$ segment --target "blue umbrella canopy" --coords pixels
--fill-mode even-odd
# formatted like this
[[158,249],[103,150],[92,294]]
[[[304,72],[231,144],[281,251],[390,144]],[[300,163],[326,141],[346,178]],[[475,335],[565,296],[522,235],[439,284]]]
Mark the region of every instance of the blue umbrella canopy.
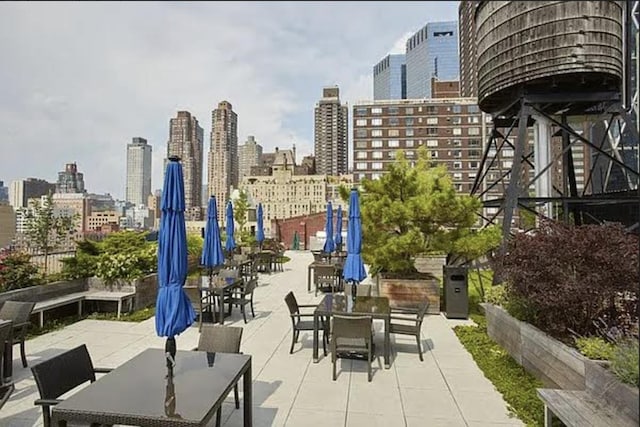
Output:
[[229,252],[233,251],[235,249],[236,245],[234,237],[234,225],[233,206],[231,201],[228,201],[226,209],[226,235],[225,250]]
[[205,235],[201,259],[201,264],[211,268],[224,264],[224,255],[221,242],[221,237],[217,217],[217,205],[215,197],[212,195],[208,203],[207,214],[207,219],[205,231]]
[[352,189],[350,194],[348,223],[347,228],[347,257],[344,264],[343,277],[345,281],[351,281],[357,283],[362,281],[367,276],[361,256],[362,236],[359,200],[357,189]]
[[156,331],[159,336],[164,336],[173,341],[173,354],[175,354],[175,342],[173,338],[188,328],[194,321],[196,316],[190,301],[183,289],[187,274],[187,246],[184,213],[185,206],[183,173],[179,158],[171,157],[166,170],[161,202],[161,220],[158,238],[158,292],[156,306]]
[[257,222],[256,239],[259,244],[261,244],[264,240],[264,236],[263,215],[263,210],[262,205],[260,202],[257,209]]
[[323,249],[324,252],[329,253],[333,252],[335,249],[335,244],[333,238],[333,217],[332,206],[331,202],[327,202],[326,224],[325,228],[326,234],[326,240]]
[[342,245],[342,219],[343,215],[342,212],[342,208],[340,205],[337,210],[336,219],[336,232],[334,242],[336,246],[337,247],[341,245]]

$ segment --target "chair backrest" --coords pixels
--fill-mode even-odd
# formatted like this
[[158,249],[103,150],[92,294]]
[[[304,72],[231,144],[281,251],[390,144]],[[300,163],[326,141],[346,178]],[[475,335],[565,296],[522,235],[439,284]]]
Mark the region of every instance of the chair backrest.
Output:
[[371,339],[372,318],[368,316],[345,316],[333,315],[332,336],[338,338],[363,338],[367,340]]
[[31,313],[35,305],[35,302],[6,301],[0,309],[0,319],[7,320],[12,320],[15,325],[25,323],[29,321]]
[[200,288],[191,286],[184,286],[183,289],[185,293],[189,299],[191,303],[193,308],[198,312],[200,312],[202,303],[202,294]]
[[257,285],[257,278],[250,278],[244,286],[242,292],[243,295],[251,295],[254,291],[254,290]]
[[427,301],[421,305],[417,313],[416,326],[419,330],[423,321],[425,315],[429,306],[429,302]]
[[7,322],[1,326],[0,327],[0,346],[2,346],[4,342],[8,341],[11,335],[13,324],[12,322]]
[[295,315],[299,314],[299,307],[296,299],[292,291],[290,291],[285,297],[285,301],[288,307],[289,311],[291,315]]
[[356,296],[363,296],[367,297],[371,296],[371,285],[367,285],[359,284],[356,287]]
[[89,354],[85,344],[77,347],[36,365],[31,368],[35,381],[42,399],[55,399],[87,381],[95,382],[95,377],[94,368]]
[[337,281],[337,277],[335,267],[332,265],[321,265],[314,267],[314,283],[322,284],[327,283],[332,283]]
[[224,278],[238,278],[239,273],[238,269],[230,269],[226,268],[228,269],[221,269],[219,273],[219,277]]
[[203,324],[199,339],[198,348],[199,351],[230,353],[240,353],[240,348],[243,328],[237,327],[219,325]]

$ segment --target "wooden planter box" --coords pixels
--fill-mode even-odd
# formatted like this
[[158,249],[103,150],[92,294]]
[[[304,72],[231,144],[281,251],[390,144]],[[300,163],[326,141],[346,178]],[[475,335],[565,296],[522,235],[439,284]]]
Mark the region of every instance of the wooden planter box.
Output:
[[428,314],[440,314],[440,285],[438,280],[430,275],[426,275],[422,278],[417,279],[395,278],[389,278],[380,273],[377,278],[378,282],[379,295],[389,298],[390,303],[392,307],[405,308],[417,308],[426,301],[429,301]]
[[486,303],[481,305],[484,309],[486,315],[488,335],[501,346],[522,366],[530,373],[543,382],[547,387],[571,390],[586,390],[638,421],[639,395],[638,388],[629,386],[621,382],[601,363],[588,359],[576,350],[553,338],[530,324],[515,319],[501,307]]

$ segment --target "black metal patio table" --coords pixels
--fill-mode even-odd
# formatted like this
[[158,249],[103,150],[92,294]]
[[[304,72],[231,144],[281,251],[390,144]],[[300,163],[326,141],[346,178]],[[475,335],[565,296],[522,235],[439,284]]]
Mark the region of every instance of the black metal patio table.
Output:
[[311,292],[312,276],[312,271],[315,276],[315,268],[319,266],[332,266],[335,270],[335,274],[339,281],[339,287],[342,288],[343,281],[342,276],[343,268],[342,264],[332,261],[313,261],[308,265],[307,286],[308,292]]
[[375,319],[383,319],[385,324],[384,331],[384,354],[385,368],[390,368],[390,318],[391,312],[388,297],[363,297],[359,296],[354,299],[350,296],[334,294],[327,294],[318,305],[314,312],[313,353],[313,360],[315,364],[319,361],[318,356],[319,323],[320,317],[329,316],[336,314],[343,316],[369,316]]
[[60,427],[66,426],[68,422],[95,423],[111,425],[116,424],[151,427],[205,426],[212,418],[236,383],[243,377],[243,395],[244,427],[252,427],[252,381],[251,356],[243,354],[211,353],[196,351],[178,351],[175,358],[176,364],[171,378],[167,374],[165,352],[161,349],[148,349],[52,408],[52,422]]

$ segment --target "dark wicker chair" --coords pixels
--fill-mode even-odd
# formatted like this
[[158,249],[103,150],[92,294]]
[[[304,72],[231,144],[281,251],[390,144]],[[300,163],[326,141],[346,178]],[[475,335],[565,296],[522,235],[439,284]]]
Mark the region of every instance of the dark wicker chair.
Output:
[[[307,305],[300,305],[298,304],[294,294],[290,291],[284,298],[289,310],[292,323],[292,341],[290,349],[290,354],[293,353],[294,344],[298,341],[300,331],[313,331],[314,328],[312,320],[302,320],[303,317],[313,317],[313,312],[309,313],[301,313],[299,308],[315,308],[318,306],[313,304]],[[327,356],[326,345],[328,341],[328,332],[326,328],[327,323],[324,319],[320,319],[321,327],[323,331],[323,335],[322,340],[324,355]]]
[[203,319],[203,314],[209,312],[213,312],[213,300],[207,292],[203,292],[199,287],[195,286],[185,286],[183,288],[191,303],[194,310],[198,316],[198,326],[200,331],[202,329]]
[[2,370],[3,364],[3,358],[4,354],[3,347],[5,342],[11,338],[12,326],[12,322],[8,322],[0,327],[0,373],[3,373],[0,376],[0,409],[2,408],[14,390],[14,383],[3,383],[4,377],[5,376]]
[[257,279],[250,279],[239,289],[237,293],[229,295],[225,301],[232,306],[239,306],[241,310],[245,324],[247,323],[246,316],[246,311],[245,306],[250,304],[252,316],[255,318],[253,303],[253,293],[257,285]]
[[43,412],[43,422],[45,427],[51,427],[50,407],[63,401],[59,397],[87,381],[94,382],[96,373],[108,373],[112,369],[94,368],[94,367],[85,344],[77,347],[36,365],[31,368],[40,396],[33,404],[42,406]]
[[28,367],[25,350],[25,340],[28,329],[30,325],[30,317],[35,304],[34,302],[6,301],[0,309],[0,319],[5,320],[10,320],[13,322],[12,327],[12,345],[20,344],[20,348],[22,364],[24,368]]
[[313,273],[315,289],[315,295],[317,295],[318,289],[326,288],[330,288],[331,292],[336,292],[339,288],[339,279],[336,273],[336,268],[332,265],[318,265],[314,267],[314,271]]
[[358,353],[365,354],[368,365],[368,380],[370,383],[372,376],[371,364],[373,352],[372,347],[373,340],[372,333],[372,318],[368,316],[345,316],[333,315],[333,321],[331,335],[332,369],[332,377],[335,382],[336,378],[336,362],[341,353],[346,354]]
[[423,361],[423,356],[421,342],[421,326],[429,304],[426,302],[417,309],[403,308],[395,308],[391,310],[391,314],[390,333],[395,334],[411,335],[415,336],[417,344],[420,361]]
[[[217,352],[226,353],[240,353],[240,348],[243,328],[218,325],[204,325],[200,334],[198,346],[195,350],[209,352],[213,353]],[[239,400],[238,385],[234,385],[234,396],[236,409],[240,409]],[[217,411],[216,420],[216,426],[219,427],[221,423],[221,415],[222,407]]]

